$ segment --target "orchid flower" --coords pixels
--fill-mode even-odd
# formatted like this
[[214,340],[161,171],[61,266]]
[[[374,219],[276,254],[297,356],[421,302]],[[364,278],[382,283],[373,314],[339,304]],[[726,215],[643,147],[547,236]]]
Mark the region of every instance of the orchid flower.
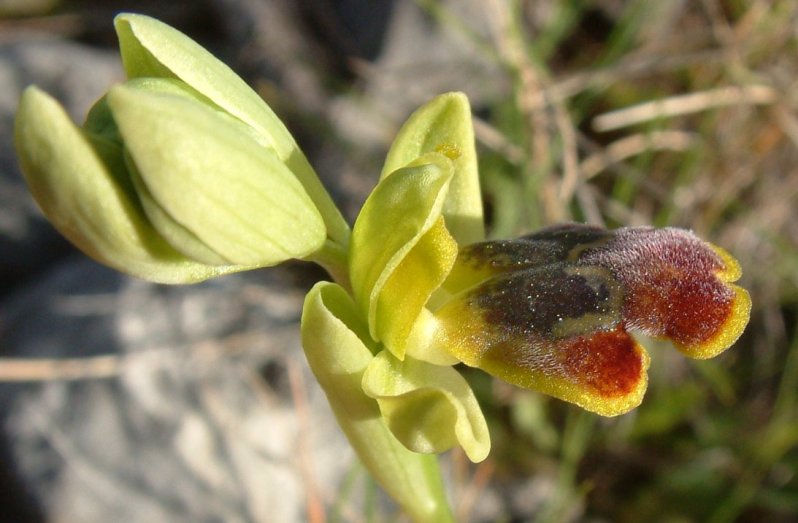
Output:
[[491,447],[488,427],[478,402],[457,364],[476,367],[517,386],[537,390],[607,417],[624,413],[640,404],[646,388],[647,353],[629,332],[668,339],[689,358],[711,358],[734,344],[747,323],[752,303],[746,291],[735,284],[741,269],[729,253],[679,229],[624,228],[613,231],[579,224],[557,225],[517,239],[486,241],[471,112],[467,98],[461,93],[442,94],[422,106],[405,122],[389,152],[379,180],[350,229],[290,133],[262,99],[225,65],[177,30],[143,15],[121,14],[115,20],[127,81],[110,89],[92,108],[83,126],[74,125],[56,101],[34,86],[24,92],[16,118],[15,141],[22,168],[33,196],[53,225],[86,254],[113,268],[158,283],[188,283],[233,272],[269,266],[294,258],[316,261],[327,269],[333,280],[318,283],[306,296],[301,323],[302,342],[308,361],[344,433],[373,476],[416,522],[453,521],[435,455],[459,446],[474,463],[486,458]]

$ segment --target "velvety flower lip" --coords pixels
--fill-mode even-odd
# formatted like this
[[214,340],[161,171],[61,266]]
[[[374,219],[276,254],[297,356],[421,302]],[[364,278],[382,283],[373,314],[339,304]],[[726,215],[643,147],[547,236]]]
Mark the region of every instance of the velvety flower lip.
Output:
[[641,227],[620,229],[603,245],[586,249],[579,257],[579,264],[595,264],[611,268],[626,291],[623,315],[626,327],[654,337],[670,339],[680,351],[691,357],[702,359],[713,357],[724,351],[738,339],[747,323],[751,306],[750,297],[745,290],[731,283],[740,278],[741,272],[738,262],[724,250],[704,242],[690,232],[673,228],[660,229]]
[[546,266],[499,274],[469,289],[435,312],[440,325],[438,341],[463,363],[477,367],[515,385],[540,391],[605,415],[620,414],[640,403],[646,384],[647,354],[623,328],[621,319],[623,291],[611,273],[602,267],[579,266],[557,262]]
[[518,239],[477,243],[463,248],[444,287],[456,295],[434,313],[439,324],[435,342],[466,364],[480,368],[511,383],[558,397],[603,415],[618,415],[639,405],[646,388],[649,356],[627,331],[636,330],[655,337],[668,338],[686,355],[698,358],[712,357],[729,347],[740,336],[749,316],[750,300],[746,291],[731,283],[741,275],[738,263],[724,251],[704,242],[688,231],[678,229],[626,228],[613,231],[591,226],[571,224],[551,227]]
[[465,246],[460,251],[458,260],[444,285],[449,292],[457,292],[477,282],[504,272],[521,270],[558,262],[576,259],[580,252],[590,245],[594,245],[607,240],[612,236],[612,232],[603,228],[578,224],[563,224],[545,228],[532,234],[515,239],[480,242]]

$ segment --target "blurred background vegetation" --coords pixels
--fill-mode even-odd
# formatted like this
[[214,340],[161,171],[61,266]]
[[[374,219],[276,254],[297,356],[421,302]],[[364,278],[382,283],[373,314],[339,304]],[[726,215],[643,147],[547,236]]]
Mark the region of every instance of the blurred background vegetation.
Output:
[[[392,131],[425,94],[415,90],[426,74],[421,55],[413,67],[391,70],[391,92],[405,94],[377,104],[370,93],[375,75],[386,75],[379,66],[392,18],[410,3],[424,25],[419,31],[441,30],[468,44],[468,55],[491,73],[440,84],[472,94],[490,236],[509,237],[555,222],[572,220],[610,226],[654,224],[689,228],[738,257],[745,272],[741,284],[751,292],[754,306],[750,325],[737,345],[712,361],[689,361],[663,343],[647,342],[652,358],[649,390],[642,406],[629,415],[604,420],[572,406],[493,381],[481,373],[466,371],[479,394],[491,427],[494,446],[489,460],[474,467],[455,451],[450,468],[455,504],[463,521],[470,521],[485,489],[524,485],[507,506],[526,507],[523,518],[509,508],[499,508],[500,521],[727,522],[798,521],[798,108],[798,3],[791,0],[602,0],[445,2],[418,0],[411,2],[300,1],[295,4],[307,33],[292,36],[312,43],[316,52],[301,63],[302,83],[266,74],[243,37],[217,41],[220,30],[211,7],[200,3],[63,1],[49,10],[2,19],[0,32],[27,26],[46,27],[92,45],[115,46],[109,18],[119,9],[147,12],[181,28],[234,64],[294,128],[330,186],[352,215],[375,180]],[[384,133],[342,132],[342,111],[329,109],[342,100],[354,105],[366,120],[386,123]],[[333,505],[327,514],[331,520],[348,520]],[[380,522],[389,516],[369,512],[363,520]],[[0,5],[9,14],[15,2],[3,0]]]

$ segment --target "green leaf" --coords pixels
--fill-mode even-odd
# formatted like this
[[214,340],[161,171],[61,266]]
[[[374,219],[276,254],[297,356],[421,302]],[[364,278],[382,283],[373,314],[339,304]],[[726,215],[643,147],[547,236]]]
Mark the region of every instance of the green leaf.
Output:
[[306,296],[301,322],[302,342],[309,365],[326,395],[341,427],[363,463],[379,483],[417,522],[453,522],[444,493],[439,469],[435,457],[411,452],[397,440],[385,424],[376,401],[365,395],[361,387],[364,372],[374,356],[361,339],[368,338],[367,331],[351,298],[339,285],[320,281]]
[[[371,337],[382,342],[386,329],[392,329],[386,322],[395,321],[412,322],[420,311],[417,298],[412,298],[414,312],[398,314],[396,310],[385,310],[377,321],[382,289],[421,239],[438,223],[451,176],[451,162],[443,155],[432,153],[419,159],[416,164],[401,169],[381,181],[364,204],[354,226],[350,254],[350,277],[355,298],[368,320]],[[414,281],[402,278],[400,282],[391,285],[392,292],[412,292],[416,297],[430,294],[434,288],[428,288],[437,278]],[[436,259],[436,255],[449,256],[450,247],[425,249],[425,253],[417,253],[413,256],[428,256],[433,264],[442,267],[448,261]],[[426,247],[436,247],[435,242],[446,242],[447,232],[439,226],[435,240]],[[395,301],[392,297],[383,297],[383,301],[389,308]],[[403,357],[403,350],[390,346],[399,358]],[[418,274],[418,270],[407,270],[408,275]],[[404,284],[406,288],[393,289]],[[416,283],[420,286],[410,290]]]
[[108,101],[125,144],[152,199],[176,222],[189,231],[216,253],[237,264],[251,266],[269,266],[289,259],[307,256],[322,246],[326,236],[322,219],[301,185],[280,160],[269,150],[259,146],[233,122],[203,105],[174,95],[144,91],[118,85],[109,92]]
[[464,93],[452,92],[439,95],[415,111],[401,128],[387,156],[381,176],[383,178],[430,152],[442,153],[453,161],[454,174],[443,211],[448,229],[461,246],[485,239],[483,213],[473,127],[469,102]]
[[487,425],[473,392],[463,377],[453,367],[432,365],[409,357],[400,362],[387,351],[381,351],[369,365],[363,377],[363,390],[378,401],[383,416],[394,435],[411,450],[424,453],[439,453],[461,445],[472,462],[479,462],[486,458],[491,447]]
[[89,256],[120,271],[148,280],[164,283],[190,283],[241,269],[236,267],[212,267],[191,261],[168,245],[146,219],[135,197],[124,166],[121,148],[104,137],[83,133],[70,119],[58,102],[36,87],[30,87],[23,92],[15,123],[15,144],[25,178],[34,197],[46,216],[63,235]]
[[348,241],[349,231],[348,226],[289,131],[262,98],[254,91],[233,71],[201,46],[176,29],[148,16],[126,13],[115,17],[115,27],[118,35],[123,64],[128,77],[176,78],[184,82],[222,109],[256,130],[259,136],[259,143],[274,150],[280,160],[284,162],[300,181],[324,218],[329,236],[343,245]]

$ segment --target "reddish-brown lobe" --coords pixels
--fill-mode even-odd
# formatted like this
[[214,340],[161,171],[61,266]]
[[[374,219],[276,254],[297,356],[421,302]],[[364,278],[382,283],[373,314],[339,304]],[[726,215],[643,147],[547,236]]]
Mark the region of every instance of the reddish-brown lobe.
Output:
[[718,278],[717,274],[725,269],[722,260],[708,245],[688,231],[673,229],[629,228],[616,231],[616,236],[607,244],[588,251],[580,259],[580,263],[597,263],[610,269],[622,283],[626,295],[624,303],[624,325],[630,329],[638,329],[652,336],[666,337],[683,346],[695,346],[709,340],[721,330],[733,311],[734,291]]
[[633,391],[641,378],[643,364],[635,342],[624,329],[620,327],[611,331],[600,331],[588,336],[580,336],[563,342],[563,349],[564,364],[568,374],[587,387],[594,393],[606,398],[611,398],[625,396]]
[[624,308],[624,316],[631,325],[655,336],[665,337],[682,346],[695,346],[707,341],[717,334],[732,313],[734,293],[729,288],[716,279],[702,275],[693,275],[693,277],[670,280],[666,278],[655,278],[652,283],[638,282],[630,286],[629,292]]

